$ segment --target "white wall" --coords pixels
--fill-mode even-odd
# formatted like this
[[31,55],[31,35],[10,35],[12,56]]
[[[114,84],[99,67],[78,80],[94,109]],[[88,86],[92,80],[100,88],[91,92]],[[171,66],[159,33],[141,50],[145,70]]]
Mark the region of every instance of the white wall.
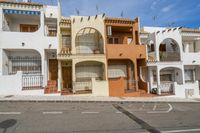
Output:
[[13,95],[20,94],[20,93],[22,89],[22,72],[18,72],[16,75],[12,75],[0,76],[0,94],[3,95]]
[[[192,83],[187,83],[183,85],[179,85],[175,82],[174,84],[175,94],[177,97],[184,97],[188,98],[195,97],[199,97],[199,84],[197,80],[196,82]],[[192,90],[190,89],[192,89],[194,93],[191,97],[190,94],[188,97],[187,94],[186,95],[188,89]]]
[[108,81],[96,81],[93,77],[92,79],[92,95],[97,96],[109,96],[109,94]]
[[[51,6],[47,5],[45,9],[45,16],[48,18],[58,18],[58,7],[56,6]],[[52,15],[53,16],[50,15],[51,13]]]
[[8,65],[9,62],[8,57],[8,52],[3,50],[2,50],[2,75],[8,75],[8,68],[9,70]]
[[165,30],[167,28],[163,27],[143,27],[144,31],[146,32],[153,33],[159,31]]

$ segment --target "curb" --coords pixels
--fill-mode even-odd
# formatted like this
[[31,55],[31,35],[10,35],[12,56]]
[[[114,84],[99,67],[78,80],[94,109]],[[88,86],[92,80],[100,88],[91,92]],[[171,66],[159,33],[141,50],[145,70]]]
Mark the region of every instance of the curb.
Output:
[[158,100],[152,101],[153,100],[147,101],[145,100],[141,101],[143,100],[139,101],[141,100],[129,101],[109,101],[93,100],[94,101],[90,100],[92,101],[88,100],[0,100],[0,103],[7,102],[13,103],[16,102],[23,102],[38,103],[113,103],[111,104],[116,103],[122,103],[120,104],[127,103],[200,103],[200,101],[195,100],[191,101],[175,101],[171,100],[171,101]]

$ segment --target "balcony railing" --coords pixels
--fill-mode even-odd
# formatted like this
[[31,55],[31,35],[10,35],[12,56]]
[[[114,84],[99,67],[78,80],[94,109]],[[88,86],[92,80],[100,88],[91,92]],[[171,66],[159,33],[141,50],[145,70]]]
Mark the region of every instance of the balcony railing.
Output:
[[81,91],[85,91],[92,90],[92,82],[90,81],[87,81],[83,82],[73,82],[73,92]]
[[180,61],[180,53],[174,52],[161,52],[159,53],[160,59],[160,61]]
[[38,89],[42,89],[43,87],[43,75],[32,75],[26,74],[28,75],[23,74],[22,77],[22,84],[23,90],[29,90]]
[[173,93],[174,91],[174,82],[161,82],[160,86],[161,92],[162,93]]

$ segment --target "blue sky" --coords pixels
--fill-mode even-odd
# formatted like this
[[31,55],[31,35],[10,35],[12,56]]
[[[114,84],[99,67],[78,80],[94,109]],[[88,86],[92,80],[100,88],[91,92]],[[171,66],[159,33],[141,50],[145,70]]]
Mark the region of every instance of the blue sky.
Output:
[[[96,6],[97,4],[99,9],[98,14],[102,13],[106,13],[107,16],[118,17],[122,16],[121,15],[122,10],[123,12],[123,17],[128,18],[134,18],[138,16],[140,17],[141,25],[142,26],[182,26],[187,27],[196,28],[200,27],[200,0],[61,0],[62,8],[62,15],[65,16],[76,15],[76,8],[80,11],[80,15],[97,15]],[[57,4],[57,0],[31,0],[34,2],[46,4],[56,5]]]

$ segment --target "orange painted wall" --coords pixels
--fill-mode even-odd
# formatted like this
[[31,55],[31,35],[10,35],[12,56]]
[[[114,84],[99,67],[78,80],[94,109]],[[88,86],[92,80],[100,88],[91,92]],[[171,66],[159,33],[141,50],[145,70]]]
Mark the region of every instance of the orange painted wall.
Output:
[[[139,59],[143,59],[144,62],[146,62],[146,47],[143,45],[138,45],[139,43],[139,24],[138,19],[136,19],[134,24],[130,25],[129,23],[127,26],[128,27],[132,26],[133,28],[132,32],[133,42],[130,44],[125,44],[123,43],[127,43],[127,38],[131,36],[130,35],[122,34],[120,37],[124,39],[120,42],[124,44],[106,44],[106,55],[108,62],[112,62],[114,60],[119,60],[117,61],[121,62],[121,60],[127,59],[131,60],[134,64],[134,79],[138,81],[140,87],[142,87],[138,89],[142,89],[147,90],[147,86],[145,83],[141,82],[141,79],[139,79],[139,70],[138,70],[140,65],[146,65],[142,63],[137,61]],[[110,96],[135,96],[138,94],[136,93],[131,93],[125,94],[124,88],[125,84],[125,82],[123,78],[118,78],[120,79],[109,79],[109,90]],[[105,29],[108,26],[126,26],[125,23],[121,24],[113,23],[106,23],[105,25]],[[117,35],[117,33],[116,32],[113,36]],[[106,38],[107,38],[106,32],[105,34]]]

